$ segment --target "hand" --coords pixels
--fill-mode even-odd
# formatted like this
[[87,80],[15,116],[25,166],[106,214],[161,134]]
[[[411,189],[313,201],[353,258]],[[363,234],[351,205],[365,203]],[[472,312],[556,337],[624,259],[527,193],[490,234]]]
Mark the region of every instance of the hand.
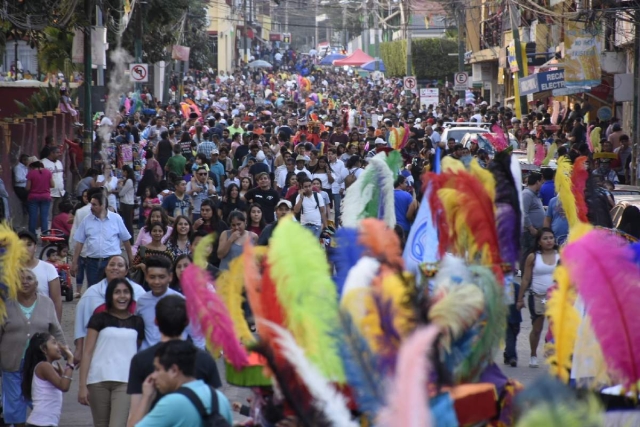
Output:
[[70,350],[68,346],[61,344],[59,344],[59,348],[61,352],[67,363],[72,364],[73,364],[74,359],[74,355]]
[[530,234],[535,236],[537,233],[537,229],[535,227],[531,226],[530,226],[528,230],[529,230]]
[[242,407],[242,403],[240,402],[233,402],[232,405],[232,409],[234,412],[238,412],[240,411]]
[[521,299],[519,299],[516,304],[516,309],[519,310],[525,307],[524,301]]
[[73,359],[74,365],[78,366],[81,362],[82,358],[82,349],[78,347],[76,347],[76,348],[73,355]]
[[90,401],[89,400],[89,392],[87,387],[85,386],[80,386],[78,394],[78,401],[81,405],[88,406],[89,406]]
[[157,392],[155,385],[155,381],[153,377],[153,374],[150,374],[145,380],[142,386],[142,395],[146,397],[150,398],[150,400],[154,400],[155,397]]
[[202,226],[204,224],[204,220],[201,218],[200,218],[194,222],[194,228],[198,228]]
[[243,236],[242,235],[239,231],[233,231],[229,239],[231,242],[235,242],[236,241]]
[[70,274],[72,277],[76,277],[77,270],[78,268],[77,263],[72,263],[71,267],[70,268]]

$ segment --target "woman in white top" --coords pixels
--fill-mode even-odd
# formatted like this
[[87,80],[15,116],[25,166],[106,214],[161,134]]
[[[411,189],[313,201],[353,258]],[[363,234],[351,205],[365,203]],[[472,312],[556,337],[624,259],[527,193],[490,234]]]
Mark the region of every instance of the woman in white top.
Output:
[[130,399],[126,392],[131,360],[140,347],[144,338],[145,329],[142,317],[132,314],[131,307],[134,301],[134,288],[124,277],[109,281],[105,293],[106,310],[92,315],[89,321],[83,353],[83,362],[80,367],[80,380],[78,396],[79,403],[90,406],[95,427],[118,427],[126,425],[130,406]]
[[37,292],[48,297],[53,301],[58,321],[61,321],[62,309],[62,300],[59,276],[56,269],[52,264],[40,260],[36,258],[37,242],[37,237],[27,230],[23,230],[18,233],[19,238],[26,246],[30,258],[22,267],[32,270],[36,277],[37,281]]
[[529,367],[538,368],[537,349],[544,324],[544,315],[547,292],[553,285],[553,274],[559,260],[559,255],[554,234],[550,228],[541,228],[536,237],[534,252],[529,254],[525,261],[520,289],[516,306],[518,310],[524,307],[524,295],[529,289],[528,303],[532,321],[532,329],[529,337],[531,354]]
[[[89,287],[81,297],[76,308],[76,315],[74,329],[74,340],[76,346],[74,356],[75,362],[81,362],[83,355],[84,341],[87,334],[87,326],[91,317],[94,313],[96,309],[105,303],[105,299],[107,284],[114,279],[121,278],[126,278],[128,272],[129,266],[125,258],[120,255],[115,255],[110,258],[105,269],[105,279]],[[144,288],[138,284],[129,280],[134,290],[133,298],[137,301],[138,298],[145,293]]]
[[130,243],[133,244],[133,238],[134,234],[133,227],[135,185],[135,177],[133,169],[128,165],[123,165],[122,172],[123,176],[118,182],[118,189],[120,200],[120,211],[125,225],[131,236]]
[[116,194],[118,193],[117,189],[118,185],[118,181],[117,177],[113,173],[113,167],[109,164],[105,164],[103,168],[103,174],[98,176],[95,185],[97,187],[103,187],[107,190],[108,194],[108,205],[110,210],[117,213],[117,199]]

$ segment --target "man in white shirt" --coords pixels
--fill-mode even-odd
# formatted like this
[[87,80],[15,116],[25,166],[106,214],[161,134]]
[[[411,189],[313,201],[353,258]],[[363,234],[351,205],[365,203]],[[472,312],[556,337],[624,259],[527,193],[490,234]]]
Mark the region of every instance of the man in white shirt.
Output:
[[427,126],[425,129],[425,133],[431,140],[433,148],[434,147],[435,147],[440,143],[441,139],[440,134],[434,130],[432,126]]
[[21,154],[19,158],[19,163],[13,168],[14,180],[13,182],[16,195],[22,203],[23,214],[27,215],[27,200],[28,192],[26,189],[27,178],[26,177],[29,171],[28,164],[29,164],[30,156],[26,154]]
[[54,186],[50,191],[52,199],[52,207],[51,218],[59,213],[59,204],[62,198],[65,194],[64,185],[64,168],[62,163],[59,159],[60,155],[60,148],[56,146],[51,148],[48,158],[42,159],[43,166],[50,171],[52,175]]
[[471,121],[475,121],[477,123],[482,123],[482,115],[480,112],[480,108],[476,107],[474,109],[474,114],[470,119]]
[[[85,268],[87,248],[84,244],[78,258],[78,270],[76,274],[76,293],[80,295],[85,277]],[[87,203],[86,205],[77,210],[74,215],[72,228],[71,229],[69,238],[69,242],[74,242],[74,235],[80,225],[83,221],[91,212],[91,203]],[[88,190],[87,198],[90,200],[92,194],[101,193],[102,189],[98,188],[93,188]],[[73,250],[75,245],[71,244],[69,250],[72,256],[73,254]],[[89,287],[93,283],[88,283]]]
[[322,208],[325,206],[324,199],[312,190],[312,184],[311,180],[303,179],[299,185],[301,188],[296,199],[296,203],[293,209],[295,214],[300,216],[300,223],[312,232],[317,239],[322,231],[326,227],[327,223],[326,214]]
[[295,164],[296,164],[294,173],[298,174],[304,172],[310,180],[312,179],[312,175],[308,169],[306,168],[306,164],[308,160],[305,156],[299,155],[296,158],[296,160]]
[[331,185],[332,189],[332,197],[334,209],[334,226],[337,230],[339,224],[341,212],[340,208],[342,196],[345,188],[344,180],[348,174],[348,172],[342,160],[338,159],[336,147],[328,147],[327,152],[330,166],[334,180]]

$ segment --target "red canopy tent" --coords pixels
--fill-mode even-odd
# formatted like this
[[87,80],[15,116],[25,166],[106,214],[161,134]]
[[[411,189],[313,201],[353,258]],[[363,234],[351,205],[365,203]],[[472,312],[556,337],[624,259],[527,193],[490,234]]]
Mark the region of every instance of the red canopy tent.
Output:
[[347,57],[339,60],[335,60],[333,63],[334,66],[359,66],[374,60],[374,58],[365,53],[361,49],[357,49],[354,53]]

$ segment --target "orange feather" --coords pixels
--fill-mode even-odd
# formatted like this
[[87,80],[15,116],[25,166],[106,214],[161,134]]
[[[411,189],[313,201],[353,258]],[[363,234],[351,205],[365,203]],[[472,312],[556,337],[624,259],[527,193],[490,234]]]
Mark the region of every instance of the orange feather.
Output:
[[404,265],[399,238],[394,231],[388,228],[384,221],[371,218],[361,220],[360,227],[359,242],[366,247],[373,257],[399,271],[404,270]]
[[587,213],[588,215],[588,208],[585,197],[586,182],[588,178],[588,172],[585,163],[588,159],[586,156],[580,156],[575,160],[571,176],[572,186],[572,191],[575,197],[578,216],[581,222],[588,222]]

